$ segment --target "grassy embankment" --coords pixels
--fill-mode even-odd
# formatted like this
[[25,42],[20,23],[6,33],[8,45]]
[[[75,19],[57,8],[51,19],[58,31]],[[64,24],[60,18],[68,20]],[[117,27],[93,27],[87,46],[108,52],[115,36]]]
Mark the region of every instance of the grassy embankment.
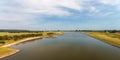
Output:
[[13,52],[14,50],[15,49],[5,48],[0,48],[0,56],[4,55],[6,52]]
[[102,41],[106,42],[114,46],[120,47],[120,33],[113,33],[101,32],[86,32],[84,33],[90,36],[101,40]]
[[19,50],[8,48],[1,48],[0,46],[0,59],[14,54],[18,52],[19,52]]
[[[64,34],[60,32],[46,32],[32,33],[34,32],[30,33],[13,33],[3,32],[5,33],[1,32],[0,33],[0,59],[13,54],[17,53],[19,50],[8,48],[7,48],[9,46],[23,42],[27,41],[26,40],[30,41],[28,40],[34,40],[35,39],[47,37],[51,35]],[[3,46],[4,46],[4,47],[3,48]],[[7,47],[6,47],[6,46],[7,46]]]

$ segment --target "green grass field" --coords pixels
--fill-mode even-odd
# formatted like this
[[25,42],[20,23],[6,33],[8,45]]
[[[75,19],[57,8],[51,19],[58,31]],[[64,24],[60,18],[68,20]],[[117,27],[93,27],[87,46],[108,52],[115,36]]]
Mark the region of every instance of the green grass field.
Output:
[[115,46],[120,47],[120,34],[115,33],[111,33],[99,32],[86,32],[84,33],[90,36],[101,40],[102,41],[109,43]]

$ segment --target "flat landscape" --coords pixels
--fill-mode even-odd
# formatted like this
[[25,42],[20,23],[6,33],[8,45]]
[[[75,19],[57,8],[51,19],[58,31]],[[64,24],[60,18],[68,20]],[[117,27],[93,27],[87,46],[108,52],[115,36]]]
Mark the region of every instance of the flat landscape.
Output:
[[12,55],[18,52],[19,52],[19,50],[10,48],[7,47],[9,47],[13,45],[14,45],[24,42],[28,41],[33,40],[39,39],[47,37],[58,34],[62,34],[59,32],[22,32],[16,33],[4,32],[0,32],[0,59],[10,55]]
[[[80,32],[76,31],[78,32],[64,32],[64,34],[60,35],[56,36],[58,37],[51,38],[37,39],[33,41],[29,41],[25,43],[23,43],[16,45],[11,46],[11,48],[17,49],[20,50],[22,51],[20,51],[14,55],[9,55],[11,56],[1,59],[4,60],[14,60],[12,59],[19,60],[38,60],[36,59],[41,60],[74,60],[72,59],[79,60],[118,60],[120,59],[119,55],[120,57],[120,50],[119,46],[120,40],[119,41],[118,36],[114,36],[114,39],[113,36],[110,36],[115,34],[117,33],[100,32]],[[7,51],[9,52],[4,52],[6,53],[11,52],[13,51]],[[9,50],[10,49],[5,49],[5,50]],[[2,49],[4,50],[4,48]],[[29,57],[30,56],[32,57]]]
[[120,60],[120,0],[0,0],[0,60]]

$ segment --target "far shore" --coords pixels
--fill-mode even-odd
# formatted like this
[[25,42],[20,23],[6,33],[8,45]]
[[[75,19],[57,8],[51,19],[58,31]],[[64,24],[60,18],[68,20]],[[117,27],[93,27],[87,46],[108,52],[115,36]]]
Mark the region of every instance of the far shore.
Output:
[[119,47],[120,49],[120,39],[118,38],[113,37],[109,36],[108,37],[105,33],[95,32],[83,32],[86,34],[92,37],[100,40],[107,43],[116,47]]

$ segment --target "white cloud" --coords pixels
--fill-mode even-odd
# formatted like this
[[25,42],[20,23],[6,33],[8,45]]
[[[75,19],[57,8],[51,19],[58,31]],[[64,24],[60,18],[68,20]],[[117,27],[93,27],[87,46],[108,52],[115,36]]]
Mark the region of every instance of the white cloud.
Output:
[[[71,12],[61,9],[60,7],[62,7],[78,10],[78,11],[82,10],[82,7],[74,0],[59,0],[61,1],[55,0],[0,0],[0,22],[1,20],[0,25],[0,27],[3,28],[22,28],[26,29],[26,27],[29,28],[29,27],[33,27],[38,26],[34,24],[36,23],[35,20],[37,17],[41,18],[39,17],[43,15],[47,15],[52,16],[52,15],[59,16],[66,16],[71,15]],[[40,16],[38,16],[39,14]]]
[[120,0],[100,0],[101,3],[113,5],[119,5],[120,4]]
[[78,11],[82,10],[83,7],[80,5],[80,1],[81,2],[84,0],[79,1],[79,2],[78,4],[78,0],[58,0],[60,1],[56,0],[10,0],[12,1],[6,0],[1,0],[0,3],[0,13],[3,13],[1,14],[0,14],[1,18],[0,16],[0,20],[8,20],[6,19],[11,20],[19,20],[17,19],[21,20],[25,20],[30,18],[28,17],[27,16],[35,14],[44,15],[48,15],[53,16],[51,15],[60,16],[68,16],[72,14],[71,12],[64,10],[61,8],[60,7],[70,8],[71,9],[78,10]]
[[77,10],[82,10],[82,6],[78,5],[81,3],[77,3],[76,0],[58,0],[60,1],[56,0],[33,0],[35,1],[31,0],[18,0],[20,1],[15,1],[20,4],[25,8],[22,10],[28,13],[37,13],[42,14],[55,15],[59,15],[57,16],[61,15],[59,16],[64,15],[62,16],[67,15],[69,15],[71,13],[60,8],[61,7],[63,7]]
[[[79,11],[84,11],[84,9],[87,9],[87,11],[90,11],[90,14],[96,14],[101,11],[99,10],[101,9],[96,8],[96,6],[92,6],[93,5],[92,4],[88,4],[91,5],[91,6],[87,6],[88,1],[89,2],[93,2],[95,0],[58,0],[60,1],[56,0],[10,0],[12,1],[6,0],[1,0],[0,3],[0,20],[28,20],[32,18],[32,15],[34,19],[37,13],[38,14],[42,16],[42,15],[46,15],[53,16],[53,15],[58,16],[67,16],[72,15],[73,12],[69,12],[68,10],[64,10],[64,9],[60,7],[68,8]],[[103,4],[119,5],[120,0],[97,0]]]
[[[34,26],[38,26],[33,24],[37,22],[35,22],[36,20],[36,18],[42,19],[41,16],[61,16],[59,17],[63,16],[61,17],[65,16],[74,15],[74,14],[75,13],[63,8],[67,8],[80,12],[80,13],[83,12],[87,11],[88,13],[85,15],[92,16],[97,16],[95,15],[102,16],[107,16],[115,12],[108,11],[110,12],[105,11],[107,12],[106,13],[100,10],[102,9],[98,8],[96,7],[98,6],[91,5],[93,4],[88,2],[93,2],[93,3],[97,2],[98,4],[98,2],[103,4],[115,6],[118,8],[120,8],[120,0],[0,0],[0,27],[4,26],[5,23],[7,25],[4,27],[9,27],[11,26],[16,27],[21,25],[22,26],[29,26],[27,27]],[[15,22],[17,23],[8,23],[11,21]],[[49,23],[48,25],[50,25]]]
[[90,9],[88,15],[89,16],[100,17],[104,17],[114,14],[114,12],[113,11],[109,11],[105,12],[107,11],[103,11],[100,9],[95,8],[97,7],[91,6],[88,8]]
[[5,13],[1,13],[0,16],[0,21],[19,21],[30,20],[34,18],[34,16],[25,14],[19,14],[9,13],[3,14]]
[[89,13],[92,17],[92,15],[96,15],[96,14],[100,13],[100,10],[93,6],[90,6],[89,8],[89,12],[91,13]]

